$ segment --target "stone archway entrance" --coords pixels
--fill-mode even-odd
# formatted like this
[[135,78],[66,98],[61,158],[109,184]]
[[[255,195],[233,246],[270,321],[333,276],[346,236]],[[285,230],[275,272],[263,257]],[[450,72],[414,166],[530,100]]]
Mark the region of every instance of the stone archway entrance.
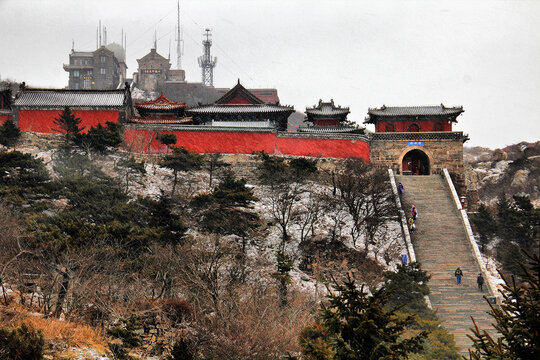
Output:
[[421,150],[417,149],[413,149],[405,154],[402,161],[402,174],[423,175],[430,175],[430,163],[429,158],[425,152]]

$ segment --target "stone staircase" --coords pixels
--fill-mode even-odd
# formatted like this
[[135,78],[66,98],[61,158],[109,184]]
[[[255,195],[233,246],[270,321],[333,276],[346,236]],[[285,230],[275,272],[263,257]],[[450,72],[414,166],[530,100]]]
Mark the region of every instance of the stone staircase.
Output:
[[[419,215],[416,221],[416,230],[411,233],[412,240],[417,260],[431,276],[429,284],[431,292],[429,296],[433,308],[437,313],[444,327],[455,336],[456,345],[460,348],[460,352],[465,355],[473,342],[466,336],[471,333],[469,329],[473,326],[471,315],[481,329],[494,330],[491,326],[492,318],[485,313],[491,309],[482,295],[489,295],[486,283],[482,294],[477,288],[476,279],[480,271],[475,259],[460,216],[457,210],[450,191],[444,180],[440,175],[421,176],[396,176],[396,184],[400,182],[404,185],[405,194],[401,195],[401,202],[408,220],[410,216],[412,205],[416,206]],[[461,268],[464,274],[461,285],[457,286],[454,272],[457,267]]]

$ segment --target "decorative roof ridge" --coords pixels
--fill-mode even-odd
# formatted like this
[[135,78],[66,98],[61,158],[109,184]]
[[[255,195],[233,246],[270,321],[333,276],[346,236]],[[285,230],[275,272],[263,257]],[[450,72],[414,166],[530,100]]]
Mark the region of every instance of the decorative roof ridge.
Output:
[[336,106],[333,99],[329,99],[331,100],[329,102],[325,102],[320,99],[318,105],[313,105],[313,107],[309,108],[310,107],[306,107],[306,111],[313,110],[318,110],[322,109],[323,106],[331,106],[332,108],[332,110],[345,110],[349,111],[351,109],[348,107],[343,107],[340,105]]

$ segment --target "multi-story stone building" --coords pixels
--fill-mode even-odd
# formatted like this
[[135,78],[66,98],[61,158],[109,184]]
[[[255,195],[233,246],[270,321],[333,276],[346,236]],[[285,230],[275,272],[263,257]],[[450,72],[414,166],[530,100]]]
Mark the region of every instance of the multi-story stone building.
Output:
[[73,48],[69,56],[69,64],[64,64],[64,70],[69,73],[69,78],[68,89],[86,89],[107,90],[122,87],[126,77],[126,71],[127,67],[123,48],[116,43],[112,43],[101,47],[92,52],[76,51]]
[[171,65],[170,60],[157,53],[156,49],[152,48],[150,52],[140,59],[137,59],[138,65],[138,72],[134,72],[133,80],[137,87],[142,90],[149,92],[162,92],[166,81],[185,81],[185,74],[184,70],[179,70],[171,69]]

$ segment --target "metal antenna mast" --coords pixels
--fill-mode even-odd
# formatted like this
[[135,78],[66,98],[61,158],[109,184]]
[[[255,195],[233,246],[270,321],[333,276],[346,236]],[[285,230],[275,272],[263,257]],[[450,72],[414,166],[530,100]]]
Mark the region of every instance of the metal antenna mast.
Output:
[[212,58],[211,56],[210,49],[212,42],[210,38],[211,36],[210,29],[205,29],[206,33],[202,35],[207,37],[203,42],[204,49],[204,54],[198,58],[199,65],[202,70],[202,81],[204,85],[209,86],[213,86],[213,70],[217,63],[217,57]]
[[176,29],[177,31],[175,40],[177,43],[177,63],[176,65],[177,69],[181,69],[181,58],[184,53],[184,46],[183,33],[180,20],[180,9],[179,2],[178,0],[177,7],[177,25]]

